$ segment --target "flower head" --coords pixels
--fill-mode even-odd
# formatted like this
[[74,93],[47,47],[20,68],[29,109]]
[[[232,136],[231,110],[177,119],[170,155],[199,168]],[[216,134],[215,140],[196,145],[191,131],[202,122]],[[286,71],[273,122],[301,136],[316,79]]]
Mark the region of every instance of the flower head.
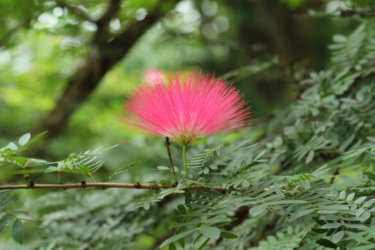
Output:
[[156,69],[150,69],[152,70],[147,70],[143,75],[143,77],[144,81],[149,83],[152,84],[157,84],[164,81],[164,74],[162,70]]
[[245,103],[241,94],[231,85],[229,85],[224,79],[215,80],[214,75],[200,73],[188,72],[181,75],[179,72],[174,75],[170,74],[168,80],[162,84],[144,84],[139,86],[130,94],[123,104],[123,114],[121,118],[122,123],[127,131],[166,137],[178,142],[183,145],[187,145],[198,139],[209,135],[248,128],[251,123],[248,119],[251,115],[249,108],[244,108]]

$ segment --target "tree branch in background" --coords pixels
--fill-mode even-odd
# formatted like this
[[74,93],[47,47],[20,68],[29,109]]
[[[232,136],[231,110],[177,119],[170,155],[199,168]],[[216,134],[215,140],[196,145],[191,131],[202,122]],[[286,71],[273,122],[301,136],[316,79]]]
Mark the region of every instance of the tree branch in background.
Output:
[[164,7],[162,10],[161,6],[165,7],[166,4],[170,4],[171,9],[178,1],[177,0],[163,1],[163,4],[156,4],[157,7],[148,14],[143,20],[135,22],[115,37],[110,42],[106,42],[109,40],[107,31],[110,20],[114,17],[118,10],[119,0],[111,0],[108,8],[103,15],[97,22],[98,26],[97,33],[105,34],[105,37],[100,37],[96,34],[88,55],[85,61],[84,66],[69,79],[66,87],[61,96],[58,100],[55,107],[42,121],[35,129],[35,133],[48,130],[49,132],[46,139],[50,140],[56,137],[60,134],[67,124],[69,119],[74,113],[86,100],[95,89],[105,74],[117,63],[124,58],[126,54],[147,29],[149,28],[167,12]]
[[65,8],[72,13],[77,16],[85,20],[95,23],[96,21],[95,19],[89,16],[87,12],[80,8],[76,6],[71,5],[67,3],[64,1],[60,0],[56,0],[56,5],[62,8]]
[[100,44],[106,41],[108,37],[109,30],[109,26],[110,22],[120,9],[121,8],[120,4],[121,0],[110,0],[109,3],[108,7],[100,19],[96,21],[97,28],[97,32],[95,33],[94,42],[98,44]]
[[0,47],[1,47],[5,46],[8,41],[9,41],[13,34],[17,32],[20,28],[29,26],[31,22],[32,18],[29,18],[22,23],[9,30],[4,36],[0,38]]

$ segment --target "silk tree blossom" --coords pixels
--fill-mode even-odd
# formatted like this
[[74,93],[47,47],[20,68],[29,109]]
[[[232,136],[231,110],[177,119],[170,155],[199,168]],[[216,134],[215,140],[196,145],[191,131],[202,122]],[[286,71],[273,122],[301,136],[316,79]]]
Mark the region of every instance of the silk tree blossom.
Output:
[[158,69],[150,69],[152,70],[147,70],[143,75],[143,77],[144,81],[149,83],[150,84],[155,84],[162,83],[164,80],[164,74],[162,70]]
[[150,80],[144,84],[139,86],[129,94],[123,104],[123,113],[121,120],[125,130],[131,133],[137,133],[168,137],[177,142],[185,146],[203,137],[214,134],[228,132],[248,128],[251,123],[249,119],[251,113],[249,108],[244,108],[245,103],[242,96],[233,86],[229,84],[223,79],[219,79],[215,80],[214,75],[199,73],[189,72],[181,74],[178,72],[174,75],[170,74],[168,79],[160,84],[161,79],[156,79],[157,84],[151,84]]

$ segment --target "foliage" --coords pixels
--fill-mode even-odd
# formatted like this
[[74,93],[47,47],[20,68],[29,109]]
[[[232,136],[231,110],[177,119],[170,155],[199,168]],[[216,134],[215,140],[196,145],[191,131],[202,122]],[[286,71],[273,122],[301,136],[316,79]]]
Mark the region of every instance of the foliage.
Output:
[[[192,145],[188,155],[191,160],[188,177],[176,167],[179,185],[164,189],[155,188],[150,191],[94,188],[81,189],[76,192],[68,191],[50,192],[36,197],[28,194],[35,191],[26,189],[27,195],[21,195],[22,211],[9,209],[17,199],[9,199],[8,192],[0,192],[0,205],[1,211],[0,230],[11,232],[15,241],[4,240],[0,242],[7,249],[23,249],[18,245],[24,243],[28,249],[153,249],[157,248],[214,249],[336,249],[372,249],[374,244],[375,220],[375,145],[374,127],[375,123],[375,83],[374,74],[375,28],[372,22],[365,20],[348,36],[335,35],[333,44],[328,47],[332,51],[331,64],[326,70],[306,75],[307,69],[301,69],[292,76],[296,87],[295,101],[276,110],[270,115],[257,121],[252,130],[233,133],[225,137],[214,137]],[[99,174],[104,161],[96,158],[104,149],[97,149],[70,155],[63,160],[49,161],[17,155],[42,135],[31,138],[30,134],[25,134],[16,142],[10,142],[0,149],[0,165],[4,169],[10,165],[18,167],[12,174],[23,174],[30,187],[34,184],[34,176],[56,172],[60,184],[60,175],[64,172],[64,181],[76,180],[82,177],[94,179],[93,173]],[[166,157],[158,159],[161,166],[142,164],[138,161],[131,161],[119,163],[116,172],[109,174],[107,184],[115,178],[119,183],[145,181],[153,185],[171,185],[173,177],[169,167],[164,167]],[[254,67],[246,67],[230,72],[229,76],[237,79],[268,69],[278,62],[274,59],[266,63],[261,63]],[[134,180],[123,174],[134,169],[148,168],[151,173],[147,178]],[[153,141],[140,141],[140,148],[153,147],[149,154],[156,158],[162,150],[162,143],[152,145]],[[174,159],[178,166],[182,160],[173,154]],[[138,8],[136,1],[130,1],[134,9]],[[33,227],[26,222],[36,222],[39,226]],[[216,187],[225,188],[224,192],[216,191]],[[218,138],[223,139],[224,145],[219,145]],[[198,185],[199,190],[187,190]],[[151,236],[156,239],[143,243]],[[290,4],[303,1],[286,1]],[[24,239],[24,233],[32,236]],[[120,15],[135,15],[131,12]]]

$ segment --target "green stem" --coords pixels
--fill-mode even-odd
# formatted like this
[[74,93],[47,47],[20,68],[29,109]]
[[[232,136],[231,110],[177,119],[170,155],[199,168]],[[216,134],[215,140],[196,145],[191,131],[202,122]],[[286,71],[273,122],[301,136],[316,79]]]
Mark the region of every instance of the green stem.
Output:
[[183,158],[185,173],[185,175],[188,176],[187,166],[186,159],[186,145],[183,145]]
[[94,178],[93,178],[91,174],[88,174],[88,176],[92,179],[95,184],[96,182]]
[[60,184],[60,171],[58,171],[58,184]]

